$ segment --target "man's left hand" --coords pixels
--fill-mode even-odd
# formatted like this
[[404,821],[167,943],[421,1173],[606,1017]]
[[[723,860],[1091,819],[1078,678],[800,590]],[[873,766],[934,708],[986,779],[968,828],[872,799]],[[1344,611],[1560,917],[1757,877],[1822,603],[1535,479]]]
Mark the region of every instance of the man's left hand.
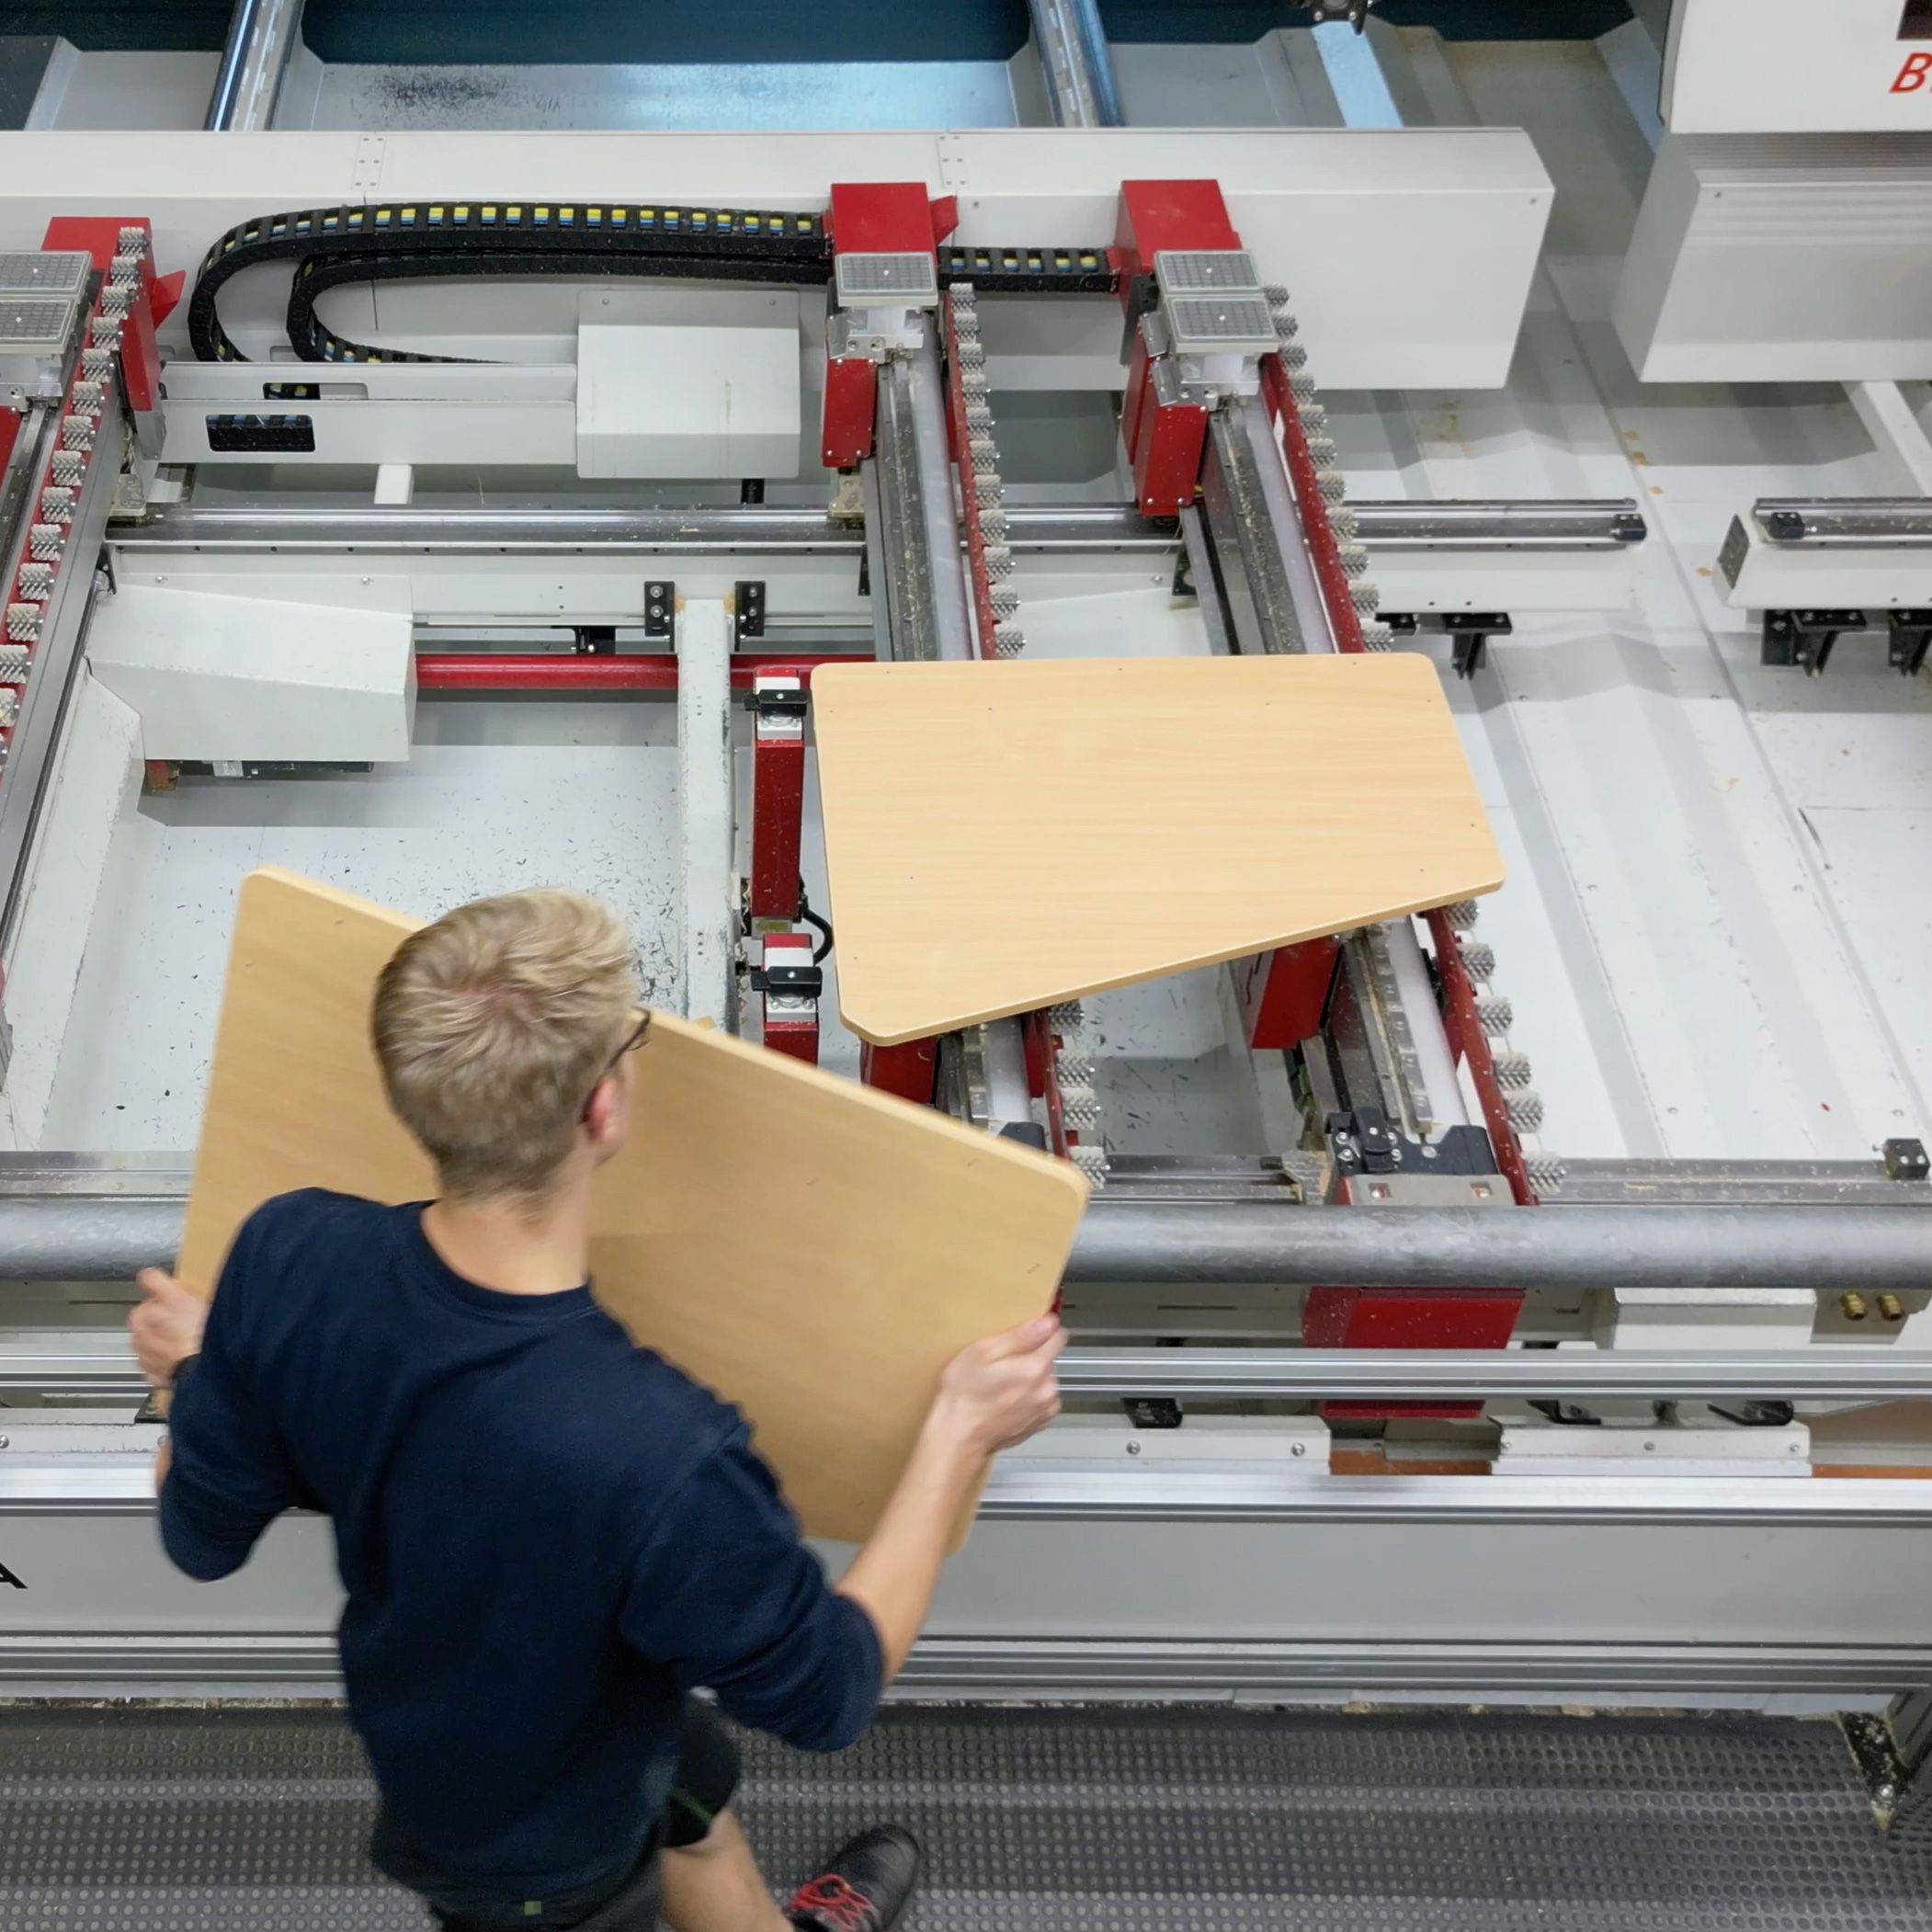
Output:
[[131,1311],[128,1321],[136,1358],[146,1381],[156,1388],[169,1388],[182,1362],[198,1353],[207,1315],[207,1303],[171,1275],[158,1268],[148,1268],[136,1277],[143,1300]]

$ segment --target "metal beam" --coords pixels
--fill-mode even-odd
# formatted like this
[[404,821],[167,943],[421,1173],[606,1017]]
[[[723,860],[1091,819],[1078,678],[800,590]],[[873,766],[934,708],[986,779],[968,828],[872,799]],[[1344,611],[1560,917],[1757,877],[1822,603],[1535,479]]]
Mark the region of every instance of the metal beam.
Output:
[[[1390,1208],[1367,1210],[1244,1201],[1133,1201],[1099,1197],[1083,1221],[1067,1269],[1068,1281],[1131,1284],[1489,1286],[1545,1290],[1601,1286],[1752,1290],[1773,1286],[1828,1290],[1932,1290],[1932,1189],[1900,1189],[1919,1196],[1920,1206],[1548,1205],[1534,1214],[1458,1209]],[[157,1183],[139,1193],[0,1194],[0,1280],[112,1280],[172,1256],[180,1238],[184,1189]]]
[[[408,508],[163,505],[109,528],[109,542],[118,551],[146,553],[181,551],[523,554],[585,550],[631,554],[852,554],[865,548],[862,529],[821,509],[776,506],[697,506],[680,508],[547,507],[513,510],[412,506]],[[1642,520],[1631,500],[1546,503],[1494,501],[1353,503],[1359,540],[1368,549],[1428,554],[1617,550],[1642,538]],[[1039,506],[1007,505],[1009,545],[1017,553],[1167,553],[1178,540],[1172,521],[1142,517],[1131,505]]]
[[237,0],[203,127],[210,131],[260,131],[270,128],[276,103],[294,47],[299,43],[302,0]]
[[1923,1208],[1551,1206],[1532,1213],[1497,1213],[1476,1209],[1268,1209],[1233,1205],[1108,1204],[1103,1200],[1083,1223],[1067,1275],[1072,1281],[1334,1284],[1420,1287],[1488,1286],[1540,1290],[1581,1287],[1757,1289],[1791,1286],[1836,1290],[1932,1288],[1932,1223]]
[[735,618],[719,599],[690,599],[676,617],[680,845],[680,981],[684,1012],[688,1018],[733,1031],[735,1014],[735,950],[739,914],[733,876],[734,793],[730,664]]
[[1124,117],[1097,0],[1028,0],[1034,44],[1041,67],[1054,125],[1079,128],[1124,125]]
[[1237,1348],[1070,1349],[1060,1363],[1062,1388],[1070,1395],[1165,1396],[1179,1399],[1324,1400],[1347,1398],[1427,1402],[1450,1398],[1621,1398],[1698,1401],[1744,1398],[1820,1401],[1871,1401],[1932,1398],[1932,1355],[1889,1347],[1846,1347],[1724,1355],[1667,1351],[1530,1348],[1455,1351]]

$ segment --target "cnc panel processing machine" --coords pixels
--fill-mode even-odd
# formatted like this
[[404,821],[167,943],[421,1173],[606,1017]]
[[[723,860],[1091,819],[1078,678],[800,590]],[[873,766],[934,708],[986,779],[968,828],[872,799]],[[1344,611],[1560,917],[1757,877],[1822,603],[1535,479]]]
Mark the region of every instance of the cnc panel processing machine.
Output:
[[[0,134],[0,505],[6,631],[0,686],[6,1160],[0,1173],[0,1688],[124,1693],[325,1694],[336,1600],[325,1524],[291,1517],[220,1594],[167,1572],[148,1521],[153,1432],[119,1326],[128,1275],[174,1245],[237,879],[267,858],[418,910],[551,878],[609,895],[639,930],[653,999],[1078,1161],[1097,1186],[1068,1282],[1067,1416],[998,1471],[906,1680],[940,1695],[1884,1700],[1932,1681],[1931,1029],[1922,994],[1932,751],[1927,304],[1932,111],[1849,72],[1829,123],[1712,119],[1708,4],[1619,28],[1579,60],[1470,54],[1372,19],[1272,35],[1255,56],[1271,111],[1095,45],[1088,8],[1036,5],[1037,70],[971,126],[558,132],[504,85],[491,130],[376,116],[264,0],[222,63],[209,123],[84,125],[111,78],[70,62],[33,131]],[[866,1048],[843,1029],[813,768],[811,674],[826,660],[1392,651],[1436,659],[1510,869],[1494,898],[903,1047]],[[1822,234],[1814,214],[1852,182],[1874,222]],[[1743,195],[1758,240],[1746,267],[1724,228]],[[1766,55],[1816,35],[1796,7]],[[1891,0],[1891,66],[1915,55]]]

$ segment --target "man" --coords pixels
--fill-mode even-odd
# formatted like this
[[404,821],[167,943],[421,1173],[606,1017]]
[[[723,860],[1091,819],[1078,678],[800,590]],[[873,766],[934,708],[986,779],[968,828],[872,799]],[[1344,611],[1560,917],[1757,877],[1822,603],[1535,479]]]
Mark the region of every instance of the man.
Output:
[[837,1750],[861,1735],[926,1615],[949,1529],[995,1452],[1043,1427],[1059,1407],[1052,1364],[1064,1336],[1051,1315],[967,1350],[947,1369],[914,1454],[875,1532],[834,1587],[808,1549],[736,1412],[629,1338],[592,1301],[586,1281],[592,1180],[628,1132],[634,1051],[649,1051],[629,938],[608,908],[571,892],[534,891],[467,904],[405,941],[380,980],[372,1031],[392,1106],[438,1165],[438,1199],[399,1209],[312,1190],[268,1202],[238,1233],[210,1307],[153,1269],[130,1322],[143,1370],[175,1395],[158,1472],[162,1539],[175,1563],[200,1579],[232,1574],[274,1516],[299,1506],[332,1516],[347,1601],[338,1633],[348,1702],[381,1792],[372,1856],[457,1931],[652,1932],[660,1911],[678,1932],[885,1932],[910,1895],[918,1850],[890,1826],[854,1841],[778,1912],[731,1810],[737,1755],[700,1688],[733,1717],[807,1749]]

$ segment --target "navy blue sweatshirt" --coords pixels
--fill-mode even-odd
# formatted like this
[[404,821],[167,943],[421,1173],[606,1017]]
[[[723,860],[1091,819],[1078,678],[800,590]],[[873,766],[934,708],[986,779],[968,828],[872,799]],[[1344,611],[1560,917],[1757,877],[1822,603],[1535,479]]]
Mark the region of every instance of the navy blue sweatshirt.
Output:
[[181,1570],[210,1580],[236,1571],[273,1517],[298,1506],[332,1516],[347,1601],[338,1634],[350,1713],[368,1747],[392,1830],[413,1857],[469,1885],[534,1896],[585,1885],[632,1864],[662,1810],[673,1773],[684,1693],[706,1686],[737,1719],[809,1750],[847,1745],[871,1721],[882,1683],[879,1639],[865,1611],[831,1591],[735,1411],[628,1337],[584,1288],[540,1296],[510,1295],[469,1283],[443,1264],[421,1232],[421,1211],[311,1190],[267,1202],[241,1230],[224,1267],[198,1361],[182,1376],[170,1417],[174,1460],[160,1505],[163,1542]]

